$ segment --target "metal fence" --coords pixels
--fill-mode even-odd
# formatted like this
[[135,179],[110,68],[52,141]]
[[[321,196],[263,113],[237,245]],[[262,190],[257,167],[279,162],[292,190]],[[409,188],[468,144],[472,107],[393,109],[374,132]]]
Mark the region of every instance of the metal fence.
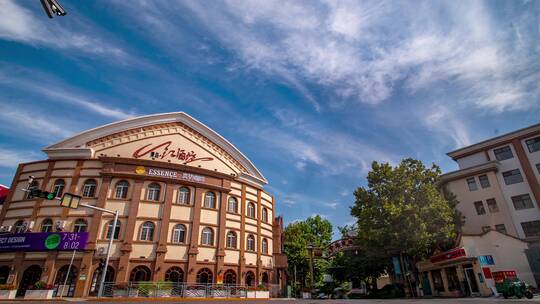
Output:
[[242,285],[203,284],[180,283],[170,282],[135,282],[123,283],[105,282],[103,290],[103,296],[108,297],[150,297],[154,298],[163,297],[207,298],[247,298],[247,287]]

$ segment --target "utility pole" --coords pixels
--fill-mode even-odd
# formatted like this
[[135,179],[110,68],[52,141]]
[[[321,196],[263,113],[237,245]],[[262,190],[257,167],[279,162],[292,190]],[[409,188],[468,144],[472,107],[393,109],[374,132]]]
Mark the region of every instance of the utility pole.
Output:
[[309,241],[307,248],[309,252],[309,259],[310,277],[310,289],[311,293],[313,293],[314,287],[314,277],[313,258],[313,253],[314,247],[312,243],[310,242]]

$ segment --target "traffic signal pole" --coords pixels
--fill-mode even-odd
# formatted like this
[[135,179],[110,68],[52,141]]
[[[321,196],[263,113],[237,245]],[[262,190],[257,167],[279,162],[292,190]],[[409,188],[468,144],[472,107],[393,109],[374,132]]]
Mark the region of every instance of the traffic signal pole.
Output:
[[78,205],[88,208],[104,212],[111,214],[114,214],[114,218],[111,233],[107,250],[105,263],[104,268],[102,272],[100,283],[98,291],[98,298],[102,297],[106,274],[108,267],[110,256],[112,246],[114,237],[116,230],[118,218],[118,211],[116,210],[114,211],[94,206],[82,203]]

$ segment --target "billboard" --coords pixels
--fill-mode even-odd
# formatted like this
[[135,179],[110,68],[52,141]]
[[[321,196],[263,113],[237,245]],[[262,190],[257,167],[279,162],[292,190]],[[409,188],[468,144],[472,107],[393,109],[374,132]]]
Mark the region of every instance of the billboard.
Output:
[[87,242],[88,236],[87,232],[41,232],[37,233],[2,234],[0,234],[0,252],[29,251],[63,251],[84,250]]

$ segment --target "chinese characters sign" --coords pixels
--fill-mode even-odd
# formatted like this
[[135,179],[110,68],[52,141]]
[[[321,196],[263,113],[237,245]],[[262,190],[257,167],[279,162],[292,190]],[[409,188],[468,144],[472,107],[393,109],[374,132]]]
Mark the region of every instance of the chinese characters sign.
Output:
[[54,250],[61,251],[84,250],[88,237],[88,232],[56,232],[54,233],[32,233],[8,234],[0,235],[0,252],[19,251],[47,251]]
[[187,151],[184,149],[171,147],[173,141],[167,141],[160,144],[154,146],[154,144],[152,143],[145,145],[138,149],[133,152],[132,156],[137,159],[142,157],[147,156],[153,159],[158,159],[162,160],[167,159],[176,159],[181,161],[186,164],[196,161],[210,161],[214,159],[211,157],[197,157],[197,154],[193,151]]

